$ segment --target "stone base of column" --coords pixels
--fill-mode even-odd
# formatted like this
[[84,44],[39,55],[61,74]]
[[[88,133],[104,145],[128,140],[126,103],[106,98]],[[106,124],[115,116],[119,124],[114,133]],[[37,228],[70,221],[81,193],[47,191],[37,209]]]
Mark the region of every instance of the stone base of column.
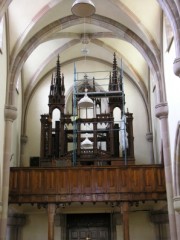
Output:
[[179,77],[180,77],[180,58],[176,58],[174,61],[173,66],[174,74]]
[[174,207],[175,211],[178,211],[176,212],[180,213],[180,196],[176,196],[175,198],[174,196]]

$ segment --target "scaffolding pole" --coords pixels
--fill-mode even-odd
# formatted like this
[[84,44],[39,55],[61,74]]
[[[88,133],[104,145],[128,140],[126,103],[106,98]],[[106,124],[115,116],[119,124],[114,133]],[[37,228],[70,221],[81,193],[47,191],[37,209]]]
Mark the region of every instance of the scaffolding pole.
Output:
[[77,121],[76,123],[77,115],[77,103],[76,94],[77,90],[76,87],[77,89],[76,82],[76,66],[74,62],[74,81],[73,96],[73,166],[76,166],[77,150]]

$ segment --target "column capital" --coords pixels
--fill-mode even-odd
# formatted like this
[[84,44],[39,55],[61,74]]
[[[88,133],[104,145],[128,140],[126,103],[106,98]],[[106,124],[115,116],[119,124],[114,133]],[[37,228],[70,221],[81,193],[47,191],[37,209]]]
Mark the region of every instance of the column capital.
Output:
[[146,139],[148,142],[152,142],[153,140],[153,133],[152,132],[148,132],[146,135]]
[[4,113],[5,117],[6,122],[7,121],[9,121],[13,122],[17,117],[17,108],[11,105],[5,105]]
[[21,135],[21,142],[22,144],[26,144],[28,140],[28,137],[24,135]]
[[175,59],[173,65],[174,74],[179,77],[180,77],[180,57],[179,57]]
[[163,118],[167,118],[168,116],[168,106],[167,102],[163,102],[158,104],[155,106],[155,111],[156,117],[160,119]]

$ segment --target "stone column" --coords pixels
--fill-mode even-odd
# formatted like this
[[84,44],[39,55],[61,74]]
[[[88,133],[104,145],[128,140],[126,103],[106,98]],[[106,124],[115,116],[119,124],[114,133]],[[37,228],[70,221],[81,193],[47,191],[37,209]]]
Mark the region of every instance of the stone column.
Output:
[[5,108],[5,130],[4,137],[5,135],[4,142],[4,149],[3,174],[2,187],[3,185],[2,192],[2,211],[0,215],[0,240],[5,240],[6,238],[7,221],[8,211],[8,202],[9,188],[9,184],[10,164],[11,153],[12,137],[12,129],[13,121],[16,119],[17,115],[17,109],[13,106],[9,105],[6,105]]
[[59,229],[59,234],[58,239],[66,239],[66,215],[64,214],[60,214],[62,213],[55,215],[55,227],[58,227]]
[[178,59],[177,57],[174,61],[173,66],[174,74],[179,77],[180,77],[180,56]]
[[150,218],[151,222],[155,225],[156,233],[156,239],[162,240],[165,239],[169,239],[169,232],[167,230],[168,220],[168,216],[167,212],[158,211],[154,211],[150,213]]
[[180,240],[180,227],[179,229],[180,223],[180,196],[175,196],[174,199],[174,208],[176,212],[175,216],[176,214],[176,222],[177,232],[178,240]]
[[2,211],[2,202],[0,202],[0,214]]
[[48,206],[48,240],[54,240],[54,227],[55,217],[56,205],[53,203],[49,203]]
[[173,193],[172,168],[170,152],[169,134],[168,121],[168,106],[166,102],[162,103],[161,103],[155,106],[156,113],[156,117],[160,119],[161,129],[161,134],[163,147],[164,163],[165,174],[166,186],[167,200],[168,208],[168,212],[170,231],[170,238],[173,240],[177,240],[177,233],[175,217],[175,213],[173,205]]
[[150,155],[151,153],[150,158],[150,163],[153,164],[154,164],[154,159],[153,144],[153,136],[152,132],[150,132],[146,134],[146,139],[150,144]]
[[20,166],[22,166],[23,168],[24,164],[25,158],[24,154],[25,146],[28,140],[28,137],[26,136],[21,136],[21,155]]
[[121,225],[122,227],[123,222],[122,218],[122,214],[119,212],[113,212],[111,215],[111,225],[112,223],[111,230],[111,239],[113,240],[117,240],[117,236],[119,240],[120,236],[117,235],[117,227]]
[[121,208],[122,217],[123,223],[123,240],[130,240],[129,229],[129,206],[128,202],[123,202]]
[[20,240],[22,239],[21,232],[22,227],[25,225],[26,221],[26,215],[22,214],[11,214],[10,216],[9,214],[7,225],[7,240],[10,239],[16,240]]

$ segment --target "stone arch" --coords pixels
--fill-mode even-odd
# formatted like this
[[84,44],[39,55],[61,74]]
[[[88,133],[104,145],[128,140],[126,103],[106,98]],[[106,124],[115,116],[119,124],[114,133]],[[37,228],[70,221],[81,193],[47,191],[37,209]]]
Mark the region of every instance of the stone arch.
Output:
[[[117,22],[109,18],[97,15],[95,15],[91,18],[86,19],[88,23],[93,24],[104,27],[116,33],[117,37],[126,41],[130,43],[139,50],[139,52],[143,55],[152,71],[155,78],[158,83],[160,91],[159,92],[159,101],[164,101],[165,96],[162,87],[162,78],[160,68],[160,64],[158,61],[157,57],[145,42],[137,35],[129,29]],[[62,19],[56,21],[50,24],[44,28],[34,35],[19,53],[10,67],[11,70],[9,78],[10,82],[9,91],[9,96],[8,100],[9,104],[13,104],[14,101],[13,96],[13,92],[15,88],[15,83],[21,69],[24,63],[32,51],[45,39],[50,35],[53,31],[66,28],[83,22],[83,19],[80,19],[75,16],[69,16]]]
[[[172,28],[174,35],[175,47],[176,57],[174,61],[173,66],[174,74],[180,77],[180,13],[179,15],[180,6],[179,6],[176,5],[179,4],[174,2],[176,1],[168,0],[164,1],[162,0],[158,0],[159,3],[161,7],[164,11],[167,17],[168,18]],[[178,11],[178,6],[179,8],[179,10]]]
[[[176,6],[176,2],[173,0],[169,1],[169,0],[164,1],[162,0],[158,0],[158,2],[160,6],[166,14],[170,22],[173,29],[175,35],[175,39],[178,53],[180,53],[180,44],[178,43],[180,38],[180,19],[178,11],[178,6]],[[50,4],[46,4],[46,8],[45,7],[43,8],[47,10],[42,11],[42,9],[40,10],[31,22],[25,32],[26,32],[26,34],[24,33],[22,38],[23,40],[24,38],[27,33],[42,16],[50,9],[56,6],[56,5],[63,0],[61,0],[57,3],[57,1],[56,0],[52,1],[51,0]],[[13,0],[2,0],[0,4],[0,19],[1,19],[8,7],[12,1]],[[22,40],[21,40],[19,44],[16,45],[20,45],[21,42],[22,44]],[[123,3],[119,3],[118,8],[121,4]],[[129,14],[126,13],[130,18]],[[112,4],[116,4],[115,2]],[[34,20],[35,18],[36,20],[36,21]],[[140,24],[139,21],[138,24]],[[124,5],[123,8],[124,10]]]
[[174,178],[175,186],[175,196],[179,196],[180,194],[180,120],[177,125],[176,135],[175,142],[175,147],[174,162],[174,166],[175,180]]
[[160,6],[163,10],[168,18],[174,33],[175,41],[176,51],[177,57],[180,57],[180,24],[180,17],[178,9],[176,4],[175,1],[171,0],[158,0]]
[[8,7],[12,1],[13,0],[2,0],[0,3],[0,21],[6,11]]
[[[56,0],[52,0],[50,3],[45,5],[31,20],[29,24],[25,30],[20,37],[15,46],[13,49],[12,54],[13,55],[15,56],[20,49],[28,34],[33,28],[38,21],[50,10],[57,6],[60,2],[63,2],[63,0],[59,0],[58,3]],[[110,2],[126,14],[128,18],[132,20],[144,34],[147,38],[150,45],[151,43],[152,47],[152,48],[156,49],[157,52],[157,45],[151,35],[139,19],[121,2],[114,1],[110,1]],[[158,50],[159,53],[157,54],[160,54],[160,51]],[[65,3],[65,0],[64,1]]]

